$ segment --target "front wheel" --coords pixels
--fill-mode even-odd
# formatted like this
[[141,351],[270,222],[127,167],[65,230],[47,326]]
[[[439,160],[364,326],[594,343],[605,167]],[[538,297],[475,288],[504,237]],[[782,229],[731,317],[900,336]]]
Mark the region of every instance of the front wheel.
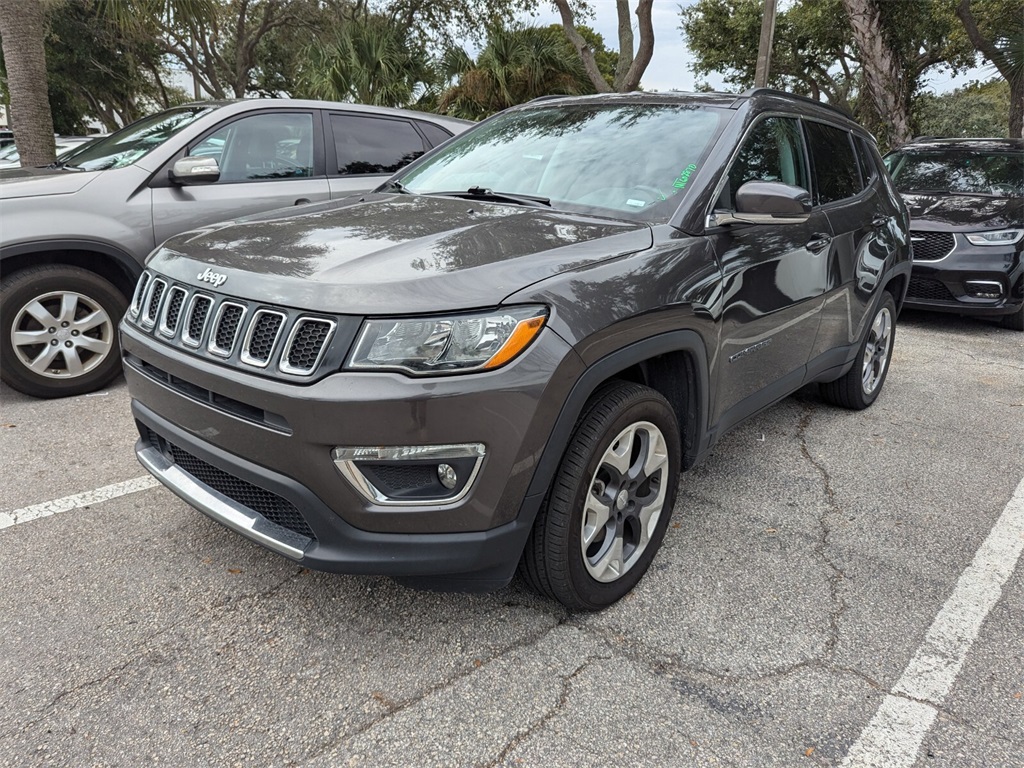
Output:
[[1006,315],[1002,319],[1002,324],[1007,328],[1017,331],[1024,331],[1024,305],[1022,305],[1016,312]]
[[520,565],[520,573],[531,587],[573,610],[599,610],[619,600],[635,586],[647,570],[661,543],[673,508],[680,465],[680,442],[678,422],[670,405],[658,391],[637,384],[615,382],[598,391],[584,409],[526,545]]
[[887,375],[892,355],[895,336],[896,307],[892,295],[885,292],[859,350],[858,358],[851,369],[841,378],[821,385],[821,391],[824,398],[835,405],[855,410],[865,409],[877,399]]
[[4,382],[16,390],[35,397],[52,398],[83,394],[99,389],[111,381],[121,370],[116,327],[127,306],[127,299],[112,284],[95,274],[81,268],[61,265],[43,265],[22,270],[4,278],[0,291],[0,376]]

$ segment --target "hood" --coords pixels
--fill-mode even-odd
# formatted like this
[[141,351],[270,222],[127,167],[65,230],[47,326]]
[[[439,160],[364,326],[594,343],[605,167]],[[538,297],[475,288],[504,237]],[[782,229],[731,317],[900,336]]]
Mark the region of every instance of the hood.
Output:
[[180,235],[167,241],[153,256],[147,266],[172,278],[202,287],[198,277],[208,269],[226,278],[217,290],[242,298],[298,308],[345,314],[401,314],[445,311],[495,306],[510,294],[552,275],[651,247],[653,235],[648,225],[543,209],[452,198],[402,195],[370,195],[354,201],[307,207],[297,216],[294,207]]
[[10,199],[35,196],[69,194],[77,192],[96,178],[100,171],[70,171],[46,168],[29,168],[0,169],[0,199]]
[[903,197],[911,216],[911,228],[929,231],[967,231],[1016,227],[1024,226],[1024,198],[1018,197],[1011,198],[961,194],[917,194],[903,193]]

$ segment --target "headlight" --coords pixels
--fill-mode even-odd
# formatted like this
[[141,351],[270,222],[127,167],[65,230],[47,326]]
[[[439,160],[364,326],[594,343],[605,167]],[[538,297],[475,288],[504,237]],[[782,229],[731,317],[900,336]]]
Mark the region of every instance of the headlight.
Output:
[[1005,230],[971,233],[965,235],[969,242],[975,245],[984,246],[1009,245],[1015,244],[1021,240],[1024,235],[1024,230],[1020,229],[1009,229]]
[[365,321],[348,365],[352,369],[395,369],[418,375],[429,375],[494,369],[512,360],[525,349],[538,334],[545,323],[548,313],[546,307],[522,306],[499,309],[484,313],[425,318],[372,319]]

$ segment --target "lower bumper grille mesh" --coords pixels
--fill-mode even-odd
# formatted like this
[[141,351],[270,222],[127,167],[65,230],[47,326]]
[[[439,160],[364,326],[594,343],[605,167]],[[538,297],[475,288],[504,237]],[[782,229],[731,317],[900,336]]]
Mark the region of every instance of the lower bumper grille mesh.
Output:
[[180,469],[207,486],[238,503],[258,513],[271,522],[311,539],[316,538],[312,530],[294,505],[285,498],[239,478],[211,465],[147,429],[147,441],[152,445],[160,447],[162,452]]
[[956,302],[956,299],[943,282],[935,279],[914,277],[910,281],[906,298],[934,301]]

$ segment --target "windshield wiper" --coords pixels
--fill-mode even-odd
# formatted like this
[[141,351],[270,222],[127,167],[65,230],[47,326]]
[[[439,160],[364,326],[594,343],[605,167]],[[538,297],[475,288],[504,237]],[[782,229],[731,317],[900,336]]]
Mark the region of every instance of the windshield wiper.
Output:
[[71,165],[65,162],[56,162],[40,167],[48,169],[75,171],[80,171],[84,169]]
[[443,191],[427,193],[432,195],[447,196],[483,200],[492,202],[507,203],[538,207],[551,207],[550,198],[516,193],[496,192],[490,189],[475,186],[463,191]]
[[401,182],[394,180],[390,180],[381,185],[381,190],[386,191],[395,192],[401,194],[414,194],[407,189]]

